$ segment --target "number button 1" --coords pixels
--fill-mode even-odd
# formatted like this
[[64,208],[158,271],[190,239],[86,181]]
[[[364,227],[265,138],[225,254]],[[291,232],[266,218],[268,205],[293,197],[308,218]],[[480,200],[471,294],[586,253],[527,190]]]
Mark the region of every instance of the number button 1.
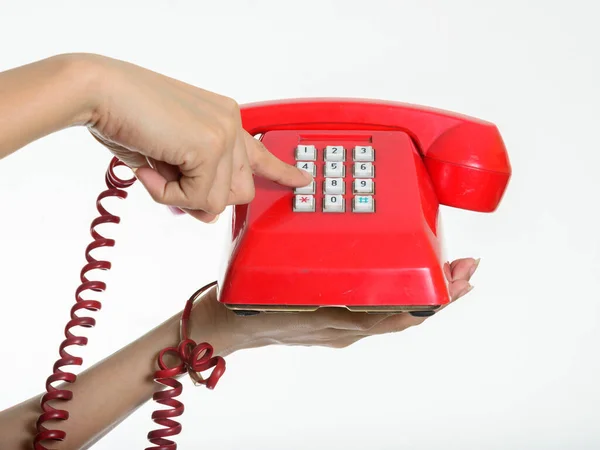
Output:
[[301,161],[315,161],[317,154],[316,147],[313,145],[298,145],[295,154],[296,160]]

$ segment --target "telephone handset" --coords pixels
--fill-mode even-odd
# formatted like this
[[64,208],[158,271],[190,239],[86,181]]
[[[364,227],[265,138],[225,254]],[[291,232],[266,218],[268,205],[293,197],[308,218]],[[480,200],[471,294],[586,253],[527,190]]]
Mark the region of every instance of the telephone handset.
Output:
[[242,124],[251,135],[262,134],[261,140],[275,156],[312,173],[316,180],[311,185],[293,190],[266,180],[256,180],[256,196],[250,205],[236,206],[234,210],[231,253],[228,267],[221,277],[219,300],[241,316],[264,311],[311,311],[321,307],[343,307],[353,311],[394,313],[406,311],[418,316],[430,315],[449,300],[438,226],[440,204],[480,212],[493,212],[500,203],[511,175],[509,159],[500,134],[493,124],[473,118],[439,110],[393,102],[346,99],[306,99],[253,104],[242,108]]
[[[493,212],[501,201],[512,172],[501,136],[493,124],[453,113],[394,102],[351,99],[309,99],[256,103],[241,108],[243,128],[254,136],[261,134],[264,145],[279,158],[312,173],[316,180],[310,185],[293,190],[263,179],[256,179],[256,195],[251,204],[234,207],[231,248],[228,268],[221,274],[219,300],[240,315],[274,311],[303,311],[326,307],[344,307],[353,311],[382,312],[409,312],[415,315],[429,315],[449,301],[446,281],[443,274],[438,210],[440,204],[481,212]],[[66,366],[82,365],[82,358],[68,354],[67,347],[87,345],[87,338],[73,334],[75,326],[94,327],[95,319],[81,315],[86,311],[98,311],[101,302],[83,297],[106,289],[105,283],[87,278],[91,270],[110,270],[110,262],[93,258],[94,249],[115,246],[115,241],[100,234],[96,228],[104,223],[119,223],[121,219],[103,208],[102,201],[108,197],[127,198],[126,190],[136,180],[119,178],[114,169],[125,164],[114,158],[109,165],[105,181],[107,187],[95,201],[99,215],[91,224],[92,241],[85,250],[86,261],[71,314],[52,374],[47,380],[33,449],[45,450],[44,441],[63,441],[66,433],[44,427],[49,421],[69,419],[68,412],[52,406],[48,402],[71,400],[72,392],[54,384],[76,382],[76,375],[62,369]],[[183,413],[183,404],[175,399],[183,389],[176,377],[186,372],[198,383],[213,389],[225,370],[225,364],[208,343],[196,343],[188,337],[187,324],[193,302],[216,282],[199,289],[187,302],[181,320],[181,344],[160,351],[155,381],[170,389],[154,393],[154,401],[169,408],[154,411],[152,418],[162,428],[147,434],[153,449],[177,448],[169,438],[179,433],[182,427],[173,419]],[[168,368],[162,359],[167,352],[179,356],[180,364]],[[205,379],[199,373],[212,369]]]

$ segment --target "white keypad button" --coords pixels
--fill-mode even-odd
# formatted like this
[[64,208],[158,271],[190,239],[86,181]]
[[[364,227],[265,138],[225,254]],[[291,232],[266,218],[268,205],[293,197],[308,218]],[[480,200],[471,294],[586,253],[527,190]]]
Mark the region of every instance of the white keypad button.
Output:
[[341,162],[345,161],[345,150],[343,146],[327,146],[325,149],[325,155],[324,159],[327,161],[332,161]]
[[374,200],[372,196],[355,196],[353,200],[352,206],[353,212],[358,213],[371,213],[375,211]]
[[354,177],[359,178],[370,178],[374,177],[374,165],[370,162],[359,162],[354,164],[354,168],[353,173]]
[[295,156],[296,160],[301,161],[315,161],[317,156],[317,151],[315,145],[299,145],[296,149]]
[[325,177],[344,177],[345,175],[345,168],[343,163],[341,162],[332,162],[328,161],[325,165]]
[[353,192],[360,194],[374,194],[374,181],[371,179],[357,179],[353,181]]
[[323,210],[325,212],[345,212],[345,206],[344,199],[342,195],[324,195]]
[[302,187],[295,188],[295,193],[298,194],[305,194],[314,195],[315,193],[315,181],[312,181],[309,185]]
[[293,210],[296,212],[315,212],[315,197],[311,195],[297,195],[294,197],[294,201]]
[[296,163],[296,167],[297,167],[308,172],[314,177],[316,176],[316,167],[314,162],[309,162],[301,161],[303,162],[298,162]]
[[324,182],[324,194],[345,194],[345,184],[343,178],[326,178]]
[[372,146],[357,146],[354,148],[353,155],[354,161],[374,161],[374,150]]

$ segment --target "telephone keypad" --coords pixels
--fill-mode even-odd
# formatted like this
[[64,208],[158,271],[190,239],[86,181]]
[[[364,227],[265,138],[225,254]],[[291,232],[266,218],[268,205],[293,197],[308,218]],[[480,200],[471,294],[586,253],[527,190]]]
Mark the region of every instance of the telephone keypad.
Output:
[[370,162],[374,161],[374,150],[372,146],[355,146],[353,153],[353,157],[354,161],[359,161]]
[[326,146],[324,154],[324,160],[326,161],[341,162],[345,161],[345,148],[342,146]]
[[296,149],[295,156],[296,161],[316,161],[317,157],[317,151],[315,145],[298,145]]
[[316,184],[314,180],[308,185],[303,187],[301,187],[295,188],[295,194],[305,194],[314,195],[315,193],[316,188]]
[[374,178],[374,167],[372,162],[358,162],[354,164],[353,174],[355,178]]
[[296,167],[297,167],[308,172],[314,177],[316,176],[316,166],[314,162],[302,161],[303,162],[298,162],[296,163]]
[[356,194],[374,194],[374,190],[375,188],[373,179],[355,179],[353,182],[353,192]]
[[345,212],[345,204],[344,199],[342,195],[324,195],[323,212]]
[[[317,200],[320,204],[319,208],[325,213],[346,213],[346,202],[350,202],[347,209],[353,213],[375,213],[375,207],[375,151],[372,146],[354,146],[352,153],[352,159],[346,163],[346,148],[342,145],[329,145],[319,148],[314,145],[297,145],[295,152],[296,166],[311,173],[313,177],[317,176],[317,165],[322,171],[323,183],[314,181],[303,187],[295,188],[294,192],[293,207],[293,212],[316,212]],[[346,182],[350,191],[347,196]],[[347,171],[350,179],[346,179]]]
[[315,212],[315,197],[312,195],[296,195],[294,198],[294,212]]
[[345,176],[345,165],[341,162],[335,162],[327,161],[325,164],[325,177],[335,177],[337,178]]

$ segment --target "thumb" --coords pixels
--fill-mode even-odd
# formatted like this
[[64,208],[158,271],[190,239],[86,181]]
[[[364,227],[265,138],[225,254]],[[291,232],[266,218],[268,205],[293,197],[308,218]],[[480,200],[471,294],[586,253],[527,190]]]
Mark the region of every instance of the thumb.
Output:
[[139,167],[135,173],[137,178],[156,202],[161,204],[180,207],[194,207],[187,197],[180,183],[186,179],[184,176],[181,180],[176,180],[168,181],[163,175],[153,168],[147,167]]

